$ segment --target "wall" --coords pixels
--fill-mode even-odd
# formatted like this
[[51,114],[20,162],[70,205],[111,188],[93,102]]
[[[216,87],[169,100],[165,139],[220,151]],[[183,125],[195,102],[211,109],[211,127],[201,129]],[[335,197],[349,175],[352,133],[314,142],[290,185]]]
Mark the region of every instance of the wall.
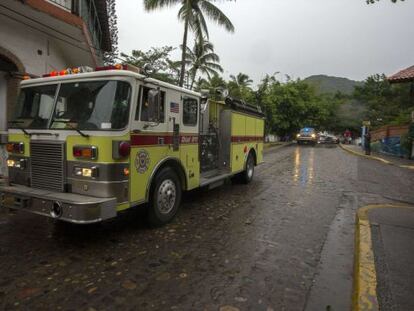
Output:
[[59,70],[66,67],[68,65],[63,54],[59,49],[55,43],[44,34],[15,21],[9,19],[0,15],[0,46],[15,55],[24,65],[27,73],[28,73],[40,76],[45,73],[52,70]]
[[372,147],[373,151],[396,156],[403,157],[408,155],[408,151],[401,147],[401,137],[408,133],[409,125],[404,125],[402,126],[385,126],[377,130],[371,131],[371,137]]
[[408,132],[409,125],[403,125],[401,126],[385,126],[380,128],[376,130],[371,131],[371,140],[372,142],[381,140],[385,138],[394,137],[400,137]]

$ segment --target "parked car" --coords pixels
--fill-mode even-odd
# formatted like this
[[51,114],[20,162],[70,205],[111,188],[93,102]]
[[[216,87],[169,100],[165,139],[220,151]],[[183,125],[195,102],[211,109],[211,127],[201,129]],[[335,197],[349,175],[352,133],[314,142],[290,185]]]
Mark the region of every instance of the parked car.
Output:
[[297,134],[296,139],[298,145],[307,144],[315,145],[317,143],[318,139],[317,133],[316,132],[314,128],[307,128],[309,127],[299,130],[301,131]]
[[318,134],[318,144],[338,144],[339,142],[339,138],[336,136],[330,133],[326,132],[322,132]]

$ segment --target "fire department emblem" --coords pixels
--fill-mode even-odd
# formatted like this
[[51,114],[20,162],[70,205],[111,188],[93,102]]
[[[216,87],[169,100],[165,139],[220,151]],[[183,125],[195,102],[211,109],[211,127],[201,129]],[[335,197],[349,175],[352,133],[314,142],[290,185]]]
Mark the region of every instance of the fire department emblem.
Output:
[[135,161],[135,166],[138,172],[141,174],[145,173],[148,169],[150,162],[150,158],[148,152],[145,150],[141,150],[137,153]]

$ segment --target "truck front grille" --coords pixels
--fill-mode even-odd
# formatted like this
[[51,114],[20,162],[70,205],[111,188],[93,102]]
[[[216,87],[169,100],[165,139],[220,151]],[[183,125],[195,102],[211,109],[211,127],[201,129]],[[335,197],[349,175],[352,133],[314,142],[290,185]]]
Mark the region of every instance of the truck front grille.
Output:
[[64,192],[65,178],[65,171],[64,167],[65,157],[65,147],[64,143],[40,142],[34,142],[32,141],[30,145],[31,159],[31,186],[34,188],[56,191],[60,192]]

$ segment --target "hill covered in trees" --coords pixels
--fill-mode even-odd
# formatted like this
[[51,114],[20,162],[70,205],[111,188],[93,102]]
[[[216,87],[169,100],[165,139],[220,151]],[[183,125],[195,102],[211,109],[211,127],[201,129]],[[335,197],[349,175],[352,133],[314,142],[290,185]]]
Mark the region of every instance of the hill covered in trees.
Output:
[[353,92],[355,87],[363,85],[363,82],[356,81],[345,78],[340,77],[336,77],[324,75],[314,75],[304,79],[304,82],[308,83],[309,85],[313,86],[317,94],[334,94],[339,92],[346,95],[351,95]]

